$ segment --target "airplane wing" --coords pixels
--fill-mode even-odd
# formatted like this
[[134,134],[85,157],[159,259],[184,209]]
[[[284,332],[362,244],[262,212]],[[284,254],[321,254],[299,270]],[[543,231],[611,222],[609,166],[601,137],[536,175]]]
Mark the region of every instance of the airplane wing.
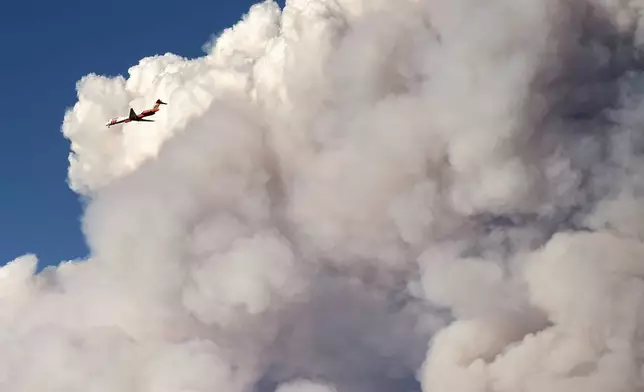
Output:
[[142,118],[135,121],[146,122],[155,122],[154,120],[144,119]]
[[129,118],[133,120],[137,118],[137,116],[133,109],[131,108],[130,107]]

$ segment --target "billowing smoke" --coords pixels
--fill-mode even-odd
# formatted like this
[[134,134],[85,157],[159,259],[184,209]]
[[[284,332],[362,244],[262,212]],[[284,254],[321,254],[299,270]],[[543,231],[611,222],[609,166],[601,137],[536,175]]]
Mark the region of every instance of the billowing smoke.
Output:
[[[406,391],[441,392],[642,391],[644,355],[644,85],[641,51],[644,47],[643,1],[593,0],[291,0],[282,11],[273,1],[256,4],[240,22],[208,44],[205,57],[189,60],[170,54],[143,59],[125,78],[88,75],[78,83],[78,102],[66,115],[62,130],[71,143],[69,184],[88,201],[83,225],[92,257],[36,272],[37,258],[28,254],[0,269],[0,392],[341,392]],[[158,97],[169,103],[149,122],[104,128],[106,119],[151,106]]]

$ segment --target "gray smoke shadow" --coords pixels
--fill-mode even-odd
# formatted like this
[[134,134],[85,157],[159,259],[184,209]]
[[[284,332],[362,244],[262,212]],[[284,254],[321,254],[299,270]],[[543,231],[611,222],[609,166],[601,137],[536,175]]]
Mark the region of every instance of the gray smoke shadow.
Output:
[[[457,235],[470,241],[467,257],[493,252],[501,259],[508,258],[519,249],[534,249],[544,244],[558,231],[589,231],[583,220],[600,201],[620,187],[627,164],[615,155],[613,146],[626,131],[615,111],[632,103],[634,93],[629,88],[633,74],[644,70],[641,53],[634,45],[633,32],[619,33],[606,14],[593,5],[579,1],[570,6],[575,9],[570,20],[560,29],[558,48],[550,58],[545,58],[538,76],[533,82],[534,106],[526,108],[532,130],[525,142],[525,156],[533,161],[537,172],[544,172],[550,162],[566,160],[572,173],[578,175],[578,183],[559,193],[552,191],[558,179],[542,178],[544,200],[534,212],[520,212],[504,214],[485,213],[468,217],[470,229]],[[273,391],[280,383],[299,378],[318,380],[336,385],[342,391],[420,391],[420,385],[416,379],[416,373],[422,362],[433,331],[414,332],[421,315],[430,313],[446,323],[452,318],[448,311],[431,307],[417,312],[405,310],[412,299],[394,299],[385,292],[372,293],[363,285],[352,285],[349,278],[317,277],[311,302],[294,307],[285,314],[281,333],[270,350],[270,366],[255,388],[259,392]],[[627,153],[640,156],[644,150],[644,137],[640,136]]]
[[[642,51],[635,47],[634,31],[620,33],[603,10],[587,1],[578,1],[570,4],[572,17],[564,22],[557,39],[558,45],[549,58],[544,58],[537,76],[532,82],[533,105],[525,110],[532,129],[524,144],[523,155],[534,164],[534,171],[543,176],[539,191],[545,196],[534,212],[518,212],[504,214],[484,213],[470,217],[472,246],[469,250],[469,256],[481,255],[483,249],[488,249],[491,242],[497,246],[499,254],[510,256],[520,249],[534,249],[543,245],[558,231],[589,231],[584,220],[596,207],[598,203],[616,192],[624,183],[629,161],[624,154],[630,157],[641,156],[644,151],[644,135],[631,132],[630,128],[635,126],[641,129],[644,118],[638,118],[640,124],[626,123],[628,116],[618,115],[622,109],[633,110],[642,99],[642,88],[635,83],[644,66]],[[559,184],[556,176],[547,177],[543,175],[554,162],[567,162],[570,173],[577,177],[577,183],[562,192],[555,189]],[[615,145],[624,145],[627,137],[629,146],[618,151]],[[522,238],[518,244],[516,238]]]
[[373,289],[346,277],[317,276],[308,302],[294,306],[281,314],[282,326],[280,333],[267,354],[271,361],[266,373],[257,386],[257,391],[272,391],[278,384],[300,378],[310,379],[332,384],[342,391],[417,391],[421,389],[415,378],[416,369],[421,365],[426,352],[428,339],[434,331],[428,330],[419,333],[418,327],[420,312],[408,300],[402,305],[385,291]]

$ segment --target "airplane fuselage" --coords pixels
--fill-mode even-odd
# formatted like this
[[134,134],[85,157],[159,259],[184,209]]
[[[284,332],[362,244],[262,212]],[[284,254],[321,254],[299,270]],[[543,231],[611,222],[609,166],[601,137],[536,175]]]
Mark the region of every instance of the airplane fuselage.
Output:
[[124,123],[127,123],[133,120],[127,117],[117,117],[110,120],[110,121],[106,123],[106,126],[109,127],[113,125]]
[[167,103],[160,101],[162,100],[157,100],[154,107],[150,109],[147,109],[138,114],[135,113],[133,109],[130,109],[129,117],[120,117],[114,118],[107,122],[106,125],[108,127],[118,124],[123,123],[128,123],[134,121],[138,121],[153,122],[153,120],[143,120],[143,118],[154,115],[159,111],[159,107],[162,103],[164,105]]
[[153,115],[158,111],[159,111],[159,108],[155,108],[153,109],[148,109],[143,111],[139,114],[137,116],[138,118],[142,118]]

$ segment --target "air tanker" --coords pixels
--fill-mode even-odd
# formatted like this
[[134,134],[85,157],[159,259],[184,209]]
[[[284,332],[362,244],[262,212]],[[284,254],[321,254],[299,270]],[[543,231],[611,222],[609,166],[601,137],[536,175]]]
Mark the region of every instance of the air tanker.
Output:
[[122,123],[128,123],[133,121],[142,122],[154,122],[154,120],[145,119],[145,117],[151,116],[155,114],[159,111],[160,105],[168,105],[159,99],[157,99],[153,108],[145,110],[138,114],[131,108],[130,109],[128,117],[117,117],[112,119],[105,124],[108,128],[114,125]]

